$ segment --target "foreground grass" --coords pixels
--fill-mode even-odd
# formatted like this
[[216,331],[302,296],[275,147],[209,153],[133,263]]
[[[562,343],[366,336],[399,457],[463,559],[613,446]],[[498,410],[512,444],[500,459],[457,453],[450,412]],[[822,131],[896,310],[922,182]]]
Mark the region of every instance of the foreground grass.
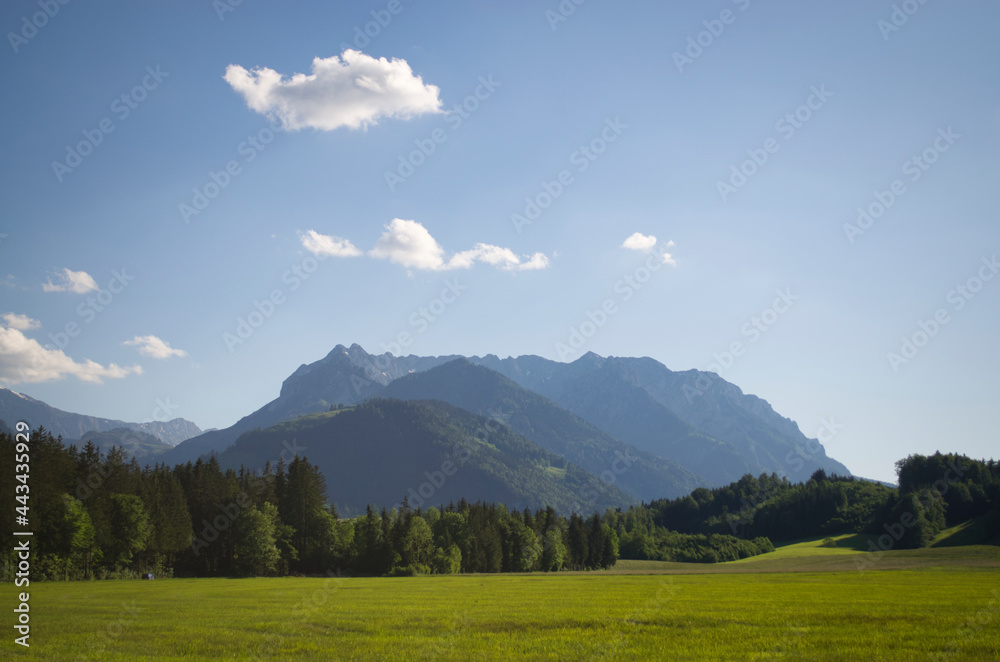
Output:
[[[805,569],[852,556],[842,548],[815,552],[818,541],[806,541],[755,560],[699,567],[710,574],[641,574],[638,565],[613,573],[499,576],[479,575],[400,578],[201,580],[160,580],[152,582],[49,583],[32,586],[32,656],[48,660],[243,659],[549,659],[553,660],[710,659],[918,660],[945,653],[948,659],[994,659],[1000,656],[1000,549],[957,548],[919,551],[938,554],[931,567],[905,568],[914,561],[904,552],[887,553],[874,569],[818,572]],[[783,562],[799,564],[797,572],[778,572],[770,563]],[[7,639],[3,657],[25,655]]]

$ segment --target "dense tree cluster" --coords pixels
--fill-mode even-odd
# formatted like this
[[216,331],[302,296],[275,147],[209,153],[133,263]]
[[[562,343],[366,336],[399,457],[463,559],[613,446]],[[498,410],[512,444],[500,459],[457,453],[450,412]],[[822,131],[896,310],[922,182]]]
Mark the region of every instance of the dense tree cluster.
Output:
[[685,533],[726,534],[747,538],[764,536],[774,540],[787,540],[863,530],[873,522],[896,490],[883,485],[850,477],[828,476],[820,469],[805,483],[792,484],[787,478],[764,474],[757,477],[747,474],[738,481],[715,489],[698,488],[686,497],[668,501],[656,501],[650,504],[657,525]]
[[[715,489],[698,488],[686,497],[651,502],[648,506],[655,525],[671,531],[694,534],[731,534],[746,539],[764,537],[777,541],[859,532],[883,535],[890,530],[898,536],[892,545],[897,548],[915,548],[927,546],[943,529],[989,513],[1000,516],[1000,462],[974,460],[962,455],[936,453],[932,456],[912,455],[896,463],[899,489],[851,477],[828,476],[820,469],[805,483],[794,484],[774,474],[755,477],[748,474],[735,483]],[[630,552],[631,546],[622,538],[622,557]]]
[[766,537],[744,539],[730,534],[710,533],[682,533],[657,524],[657,510],[650,506],[636,506],[623,513],[609,513],[609,523],[619,536],[619,557],[625,559],[643,559],[682,562],[700,562],[705,563],[726,562],[774,551],[773,543]]
[[[441,508],[411,509],[405,499],[400,509],[373,511],[352,519],[339,519],[334,506],[327,504],[325,478],[305,457],[266,466],[262,473],[221,469],[216,458],[176,466],[141,467],[117,448],[105,455],[89,442],[82,450],[68,447],[41,429],[31,434],[30,523],[37,542],[35,576],[55,579],[126,577],[142,572],[203,576],[242,576],[298,573],[399,574],[581,570],[611,567],[619,556],[617,535],[600,515],[562,517],[552,507],[534,512],[509,511],[506,506],[462,501]],[[6,477],[13,475],[14,436],[0,433],[0,469],[5,477],[3,493],[14,492]],[[13,511],[6,510],[1,525],[14,531]]]

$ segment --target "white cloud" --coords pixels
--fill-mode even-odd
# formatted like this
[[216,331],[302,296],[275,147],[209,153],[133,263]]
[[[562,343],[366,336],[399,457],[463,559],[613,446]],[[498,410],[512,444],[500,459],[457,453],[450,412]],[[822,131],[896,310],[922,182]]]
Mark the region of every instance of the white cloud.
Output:
[[349,257],[358,256],[362,254],[349,240],[343,239],[335,236],[323,235],[313,230],[308,230],[301,238],[302,245],[309,251],[314,254],[319,255],[337,257]]
[[249,108],[261,114],[281,120],[285,128],[292,130],[308,128],[330,131],[345,126],[351,129],[366,128],[384,117],[407,119],[417,115],[442,112],[438,86],[424,84],[421,77],[415,75],[405,59],[378,59],[348,48],[339,57],[313,58],[311,75],[296,73],[288,78],[269,68],[256,68],[250,71],[239,65],[228,65],[224,78],[227,83],[245,99]]
[[[661,255],[661,259],[665,264],[669,264],[673,266],[677,264],[671,253],[664,251]],[[670,241],[667,243],[667,247],[670,247],[674,245],[674,241]]]
[[478,261],[507,270],[531,270],[547,268],[549,261],[543,253],[536,253],[529,257],[518,257],[511,249],[477,242],[472,249],[456,253],[449,259],[445,260],[445,251],[424,226],[418,222],[396,218],[389,224],[369,254],[373,257],[385,259],[408,268],[437,271],[470,268]]
[[41,325],[39,321],[24,315],[10,312],[1,316],[5,322],[7,327],[21,331],[25,331],[39,328]]
[[51,278],[47,283],[43,283],[42,288],[44,292],[55,292],[70,291],[78,294],[82,294],[91,291],[95,291],[99,289],[98,285],[90,275],[83,271],[73,271],[65,267],[62,274],[58,277],[61,279],[60,283],[53,284]]
[[187,352],[183,350],[173,348],[166,342],[154,335],[137,336],[130,340],[123,342],[123,345],[127,345],[137,346],[140,354],[157,359],[166,359],[173,356],[182,357],[188,356]]
[[456,253],[448,262],[445,268],[470,268],[477,260],[505,270],[533,270],[546,268],[549,264],[548,258],[542,253],[535,253],[525,262],[510,249],[488,244],[478,243],[472,249]]
[[[652,252],[657,247],[657,238],[653,235],[646,235],[636,232],[626,238],[622,245],[623,248],[645,252]],[[675,246],[674,242],[670,239],[660,250],[662,251],[659,256],[663,263],[676,266],[676,261],[671,254],[662,249]]]
[[621,246],[627,249],[642,251],[650,251],[656,244],[657,238],[652,235],[644,235],[638,232],[637,232],[627,237]]
[[386,259],[406,267],[428,270],[440,270],[444,268],[444,250],[430,234],[423,225],[415,221],[396,218],[389,224],[369,254],[374,257]]
[[0,327],[0,380],[10,383],[31,383],[61,379],[67,376],[73,376],[85,382],[100,384],[104,378],[122,378],[130,374],[142,374],[141,366],[122,367],[112,363],[105,367],[91,360],[86,360],[81,363],[75,361],[60,350],[44,347],[36,341],[28,338],[18,329]]

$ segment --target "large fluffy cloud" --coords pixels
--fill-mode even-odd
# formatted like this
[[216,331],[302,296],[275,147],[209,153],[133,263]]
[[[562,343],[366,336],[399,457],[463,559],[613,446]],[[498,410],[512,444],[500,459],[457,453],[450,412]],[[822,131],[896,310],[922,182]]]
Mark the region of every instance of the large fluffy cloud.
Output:
[[440,270],[444,268],[444,250],[423,225],[415,221],[396,218],[388,225],[370,253],[374,257],[386,259],[405,267],[426,270]]
[[99,288],[96,282],[90,275],[83,271],[73,271],[65,267],[62,274],[58,277],[61,282],[53,283],[51,279],[47,282],[42,284],[42,288],[44,292],[55,292],[70,291],[79,294],[98,290]]
[[442,112],[438,87],[424,83],[421,77],[414,74],[407,62],[402,59],[374,58],[358,51],[347,49],[339,56],[313,59],[311,75],[297,73],[288,78],[270,68],[257,68],[249,71],[240,65],[228,65],[224,78],[227,83],[246,100],[248,107],[257,112],[280,120],[287,129],[313,128],[328,131],[347,126],[351,129],[366,128],[385,116],[406,119],[416,115]]
[[[511,249],[484,243],[476,243],[473,248],[456,253],[447,259],[445,250],[421,223],[415,221],[396,218],[392,220],[374,246],[368,253],[372,257],[389,260],[408,268],[436,271],[471,268],[478,261],[506,270],[515,271],[545,269],[549,264],[548,257],[541,253],[535,253],[530,256],[518,256]],[[302,236],[302,245],[313,254],[338,256],[355,255],[356,249],[349,241],[335,237],[326,236],[311,230]]]
[[137,346],[140,354],[157,359],[166,359],[174,356],[179,357],[185,357],[188,355],[186,351],[179,349],[172,348],[167,342],[154,335],[149,335],[141,336],[137,335],[131,340],[125,341],[123,345]]
[[27,383],[48,381],[73,376],[85,382],[100,383],[106,378],[122,378],[130,374],[142,374],[141,366],[122,367],[112,363],[105,367],[91,360],[76,362],[60,350],[44,347],[35,340],[27,338],[19,329],[0,326],[0,380],[9,383]]

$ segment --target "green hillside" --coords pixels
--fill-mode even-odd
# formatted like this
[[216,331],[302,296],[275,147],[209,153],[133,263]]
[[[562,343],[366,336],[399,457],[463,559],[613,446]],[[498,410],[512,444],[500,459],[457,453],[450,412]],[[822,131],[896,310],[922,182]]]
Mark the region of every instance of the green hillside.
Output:
[[515,509],[554,507],[558,512],[589,512],[630,505],[635,499],[563,458],[543,449],[499,423],[442,402],[375,399],[352,408],[306,416],[268,428],[245,433],[219,457],[222,467],[258,469],[283,457],[287,461],[297,452],[318,466],[326,478],[328,496],[342,514],[362,513],[368,504],[390,507],[407,497],[411,506],[434,506],[464,499],[503,503]]
[[498,420],[526,438],[580,466],[642,500],[685,495],[706,481],[678,464],[620,441],[542,396],[524,388],[497,372],[464,359],[458,359],[436,368],[402,377],[389,384],[382,392],[384,396],[405,399],[438,399],[472,412]]

